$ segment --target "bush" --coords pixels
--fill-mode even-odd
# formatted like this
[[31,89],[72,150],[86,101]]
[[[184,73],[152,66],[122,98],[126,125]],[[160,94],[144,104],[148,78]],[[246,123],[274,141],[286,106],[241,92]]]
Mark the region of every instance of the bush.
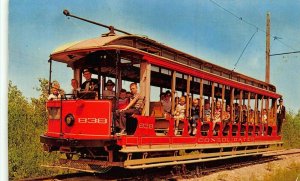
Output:
[[287,113],[286,117],[286,121],[283,124],[283,126],[282,131],[284,144],[286,148],[300,148],[300,110],[299,110],[297,114],[295,114],[291,112]]

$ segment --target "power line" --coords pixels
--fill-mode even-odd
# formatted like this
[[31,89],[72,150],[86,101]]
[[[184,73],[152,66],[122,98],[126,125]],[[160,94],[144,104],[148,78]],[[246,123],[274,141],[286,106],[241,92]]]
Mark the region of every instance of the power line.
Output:
[[292,52],[288,52],[282,53],[272,54],[269,56],[273,56],[282,55],[289,54],[300,53],[300,51],[296,51]]
[[242,52],[234,66],[233,70],[231,71],[234,71],[235,70],[238,63],[239,63],[240,59],[242,56],[244,52],[253,38],[258,31],[258,28],[253,34],[249,40],[248,41]]
[[[212,0],[208,0],[220,8],[236,18],[241,21],[244,22],[244,23],[249,25],[264,33],[265,33],[267,32],[263,29],[262,29],[254,24],[252,24],[252,23],[245,20],[241,17],[237,15],[231,11],[225,8],[216,2],[217,1]],[[290,46],[282,41],[278,39],[283,39],[281,38],[280,38],[277,36],[270,34],[270,36],[272,36],[274,40],[278,40],[278,42],[291,49],[296,50]]]

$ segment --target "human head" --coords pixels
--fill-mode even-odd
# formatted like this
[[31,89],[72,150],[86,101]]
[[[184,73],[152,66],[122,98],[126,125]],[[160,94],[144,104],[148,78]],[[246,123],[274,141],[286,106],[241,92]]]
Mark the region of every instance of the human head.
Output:
[[221,102],[219,101],[216,102],[216,107],[217,109],[221,108]]
[[129,98],[132,96],[131,92],[129,91],[126,92],[126,97]]
[[210,104],[209,100],[206,99],[204,102],[204,109],[208,110],[209,108],[210,110]]
[[171,96],[172,96],[170,91],[168,89],[165,93],[165,99],[166,99],[170,100]]
[[125,89],[121,89],[119,95],[120,100],[121,99],[125,99],[126,97],[126,93],[127,93]]
[[59,83],[53,83],[52,86],[52,94],[57,95],[58,95],[60,87]]
[[198,99],[193,99],[193,105],[196,106],[200,103],[199,102]]
[[250,114],[254,114],[254,110],[252,109],[250,109]]
[[284,104],[283,103],[283,99],[281,98],[278,100],[280,105]]
[[180,96],[179,103],[179,104],[184,105],[186,100],[184,96],[182,96],[181,98]]
[[75,79],[71,79],[71,87],[72,85],[73,89],[77,89],[78,87],[78,81]]
[[137,84],[135,83],[131,83],[130,86],[131,95],[132,93],[133,95],[137,93],[138,91]]
[[227,105],[226,107],[226,111],[229,112],[230,112],[231,108],[230,105]]
[[113,81],[109,79],[106,83],[105,85],[107,89],[108,90],[112,91],[115,85]]
[[85,69],[83,70],[83,74],[84,78],[88,81],[91,80],[91,74],[89,70],[90,69]]
[[239,109],[239,104],[238,103],[234,103],[234,107],[236,111],[237,110]]

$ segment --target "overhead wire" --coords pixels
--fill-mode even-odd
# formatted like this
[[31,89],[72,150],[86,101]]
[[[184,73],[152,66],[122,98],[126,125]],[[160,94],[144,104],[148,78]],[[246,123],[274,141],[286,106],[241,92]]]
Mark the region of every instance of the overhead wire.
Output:
[[233,70],[231,71],[234,71],[236,69],[237,65],[239,62],[243,54],[248,46],[255,35],[258,31],[258,28],[253,34],[251,37],[248,41],[242,52],[239,57],[237,61],[234,66]]
[[[215,1],[213,0],[208,0],[220,8],[236,18],[241,21],[244,22],[244,23],[249,25],[264,33],[265,33],[267,32],[263,29],[250,22],[247,21],[243,18],[237,15],[231,11],[225,8]],[[273,39],[278,41],[278,42],[291,49],[296,50],[293,48],[289,45],[285,43],[281,40],[278,39],[282,39],[277,36],[270,34],[271,37],[273,37]]]

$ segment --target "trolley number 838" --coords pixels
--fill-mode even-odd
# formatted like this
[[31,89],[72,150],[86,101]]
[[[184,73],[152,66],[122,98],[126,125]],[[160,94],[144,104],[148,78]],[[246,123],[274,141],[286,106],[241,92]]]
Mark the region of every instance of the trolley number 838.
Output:
[[78,118],[78,123],[89,124],[107,124],[108,120],[107,122],[107,118]]

